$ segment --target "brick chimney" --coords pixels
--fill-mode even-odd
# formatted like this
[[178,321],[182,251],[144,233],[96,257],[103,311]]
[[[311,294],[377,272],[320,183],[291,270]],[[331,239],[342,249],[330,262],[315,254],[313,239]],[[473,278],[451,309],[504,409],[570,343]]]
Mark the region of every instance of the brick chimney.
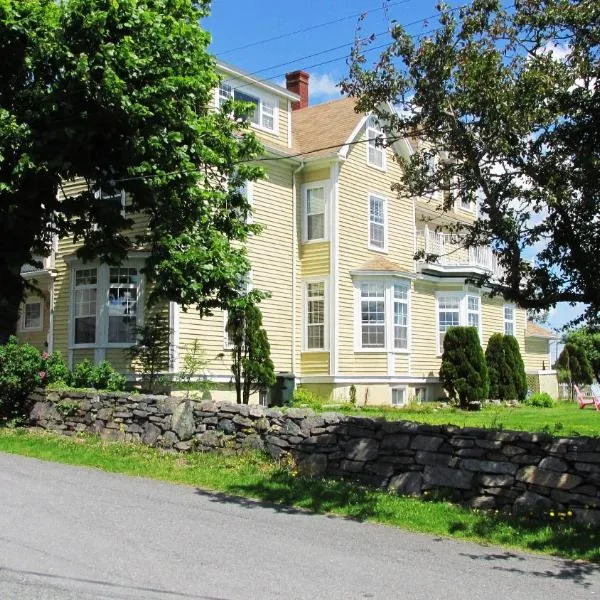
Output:
[[309,74],[300,70],[286,74],[286,89],[300,96],[300,101],[292,103],[292,110],[304,108],[308,106],[309,84]]

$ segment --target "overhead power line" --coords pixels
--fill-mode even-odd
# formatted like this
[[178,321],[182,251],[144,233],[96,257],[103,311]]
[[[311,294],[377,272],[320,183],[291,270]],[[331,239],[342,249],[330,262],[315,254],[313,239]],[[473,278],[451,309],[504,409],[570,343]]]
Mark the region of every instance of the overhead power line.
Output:
[[275,36],[259,40],[220,52],[214,55],[217,57],[271,42],[283,39],[338,23],[348,20],[360,17],[366,14],[370,14],[382,11],[399,5],[408,4],[417,0],[403,0],[401,1],[388,3],[387,5],[370,9],[366,9],[363,11],[342,17],[329,21],[316,24],[289,32]]

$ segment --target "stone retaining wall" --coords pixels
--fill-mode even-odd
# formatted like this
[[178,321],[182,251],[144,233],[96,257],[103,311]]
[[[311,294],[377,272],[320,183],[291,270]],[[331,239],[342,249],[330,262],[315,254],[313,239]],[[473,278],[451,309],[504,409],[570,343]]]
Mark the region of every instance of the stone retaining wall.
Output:
[[223,448],[264,450],[276,458],[287,452],[294,455],[300,472],[309,475],[327,474],[352,476],[367,484],[384,487],[401,494],[420,495],[429,490],[441,490],[457,501],[477,508],[525,511],[572,510],[577,519],[600,525],[600,438],[555,438],[542,434],[426,425],[413,422],[387,422],[381,419],[342,416],[334,413],[317,414],[307,409],[282,410],[209,401],[197,402],[175,397],[160,396],[38,391],[31,395],[32,409],[29,417],[32,425],[70,435],[80,432],[97,434],[108,440],[134,441],[175,451],[210,451]]

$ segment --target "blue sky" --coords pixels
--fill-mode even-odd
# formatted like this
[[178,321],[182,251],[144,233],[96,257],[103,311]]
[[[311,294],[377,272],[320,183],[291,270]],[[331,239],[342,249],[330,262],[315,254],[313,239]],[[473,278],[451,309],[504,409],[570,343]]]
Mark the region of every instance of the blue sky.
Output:
[[[411,33],[418,35],[435,28],[435,0],[388,0],[386,11],[382,0],[304,0],[300,2],[276,2],[272,0],[214,0],[210,17],[204,20],[203,25],[212,35],[211,52],[218,58],[274,83],[283,84],[286,72],[302,69],[310,73],[310,103],[316,103],[340,97],[340,93],[335,84],[345,77],[347,70],[346,58],[357,32],[358,14],[365,14],[360,35],[379,34],[373,46],[384,45],[390,38],[385,34],[392,20],[405,24]],[[581,308],[562,304],[550,312],[550,326],[559,328],[581,313]],[[366,56],[374,61],[379,53],[375,50]],[[465,2],[448,1],[449,6],[457,6]],[[309,29],[300,33],[293,33],[303,29]],[[265,41],[277,37],[281,39]]]

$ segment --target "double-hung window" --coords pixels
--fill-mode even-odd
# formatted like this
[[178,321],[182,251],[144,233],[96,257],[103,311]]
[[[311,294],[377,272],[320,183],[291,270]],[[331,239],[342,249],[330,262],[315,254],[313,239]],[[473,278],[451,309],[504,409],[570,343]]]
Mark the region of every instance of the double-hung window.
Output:
[[384,135],[381,129],[377,127],[374,123],[370,123],[366,128],[367,150],[367,164],[382,170],[386,170],[386,151],[383,144],[384,140]]
[[102,265],[96,267],[74,268],[73,273],[72,327],[71,342],[73,346],[85,345],[97,347],[118,346],[124,347],[136,343],[137,327],[140,323],[141,314],[139,310],[141,297],[141,276],[139,266],[131,264],[117,267]]
[[96,268],[87,268],[75,270],[74,309],[74,344],[94,344],[96,340],[97,308],[97,285],[98,281]]
[[317,182],[309,184],[304,184],[303,189],[304,219],[304,237],[305,241],[324,241],[328,238],[327,231],[327,227],[328,221],[327,217],[329,186],[327,182]]
[[374,195],[369,195],[369,248],[377,250],[385,251],[387,247],[387,203],[385,199]]
[[480,316],[481,308],[480,297],[473,295],[467,295],[467,322],[468,326],[473,327],[477,329],[479,335],[481,335],[481,320]]
[[322,350],[326,350],[326,284],[324,280],[307,282],[305,289],[305,321],[306,325],[305,336],[305,347],[307,351]]
[[449,328],[460,325],[460,315],[461,295],[441,295],[438,299],[438,335],[439,353],[443,352],[443,346],[445,335]]
[[409,344],[409,287],[407,283],[390,280],[374,280],[357,283],[359,332],[357,338],[356,350],[407,351]]
[[43,327],[43,305],[41,300],[29,300],[24,304],[21,315],[21,331],[40,331]]
[[515,336],[515,311],[514,306],[510,305],[504,305],[504,331],[505,335]]

